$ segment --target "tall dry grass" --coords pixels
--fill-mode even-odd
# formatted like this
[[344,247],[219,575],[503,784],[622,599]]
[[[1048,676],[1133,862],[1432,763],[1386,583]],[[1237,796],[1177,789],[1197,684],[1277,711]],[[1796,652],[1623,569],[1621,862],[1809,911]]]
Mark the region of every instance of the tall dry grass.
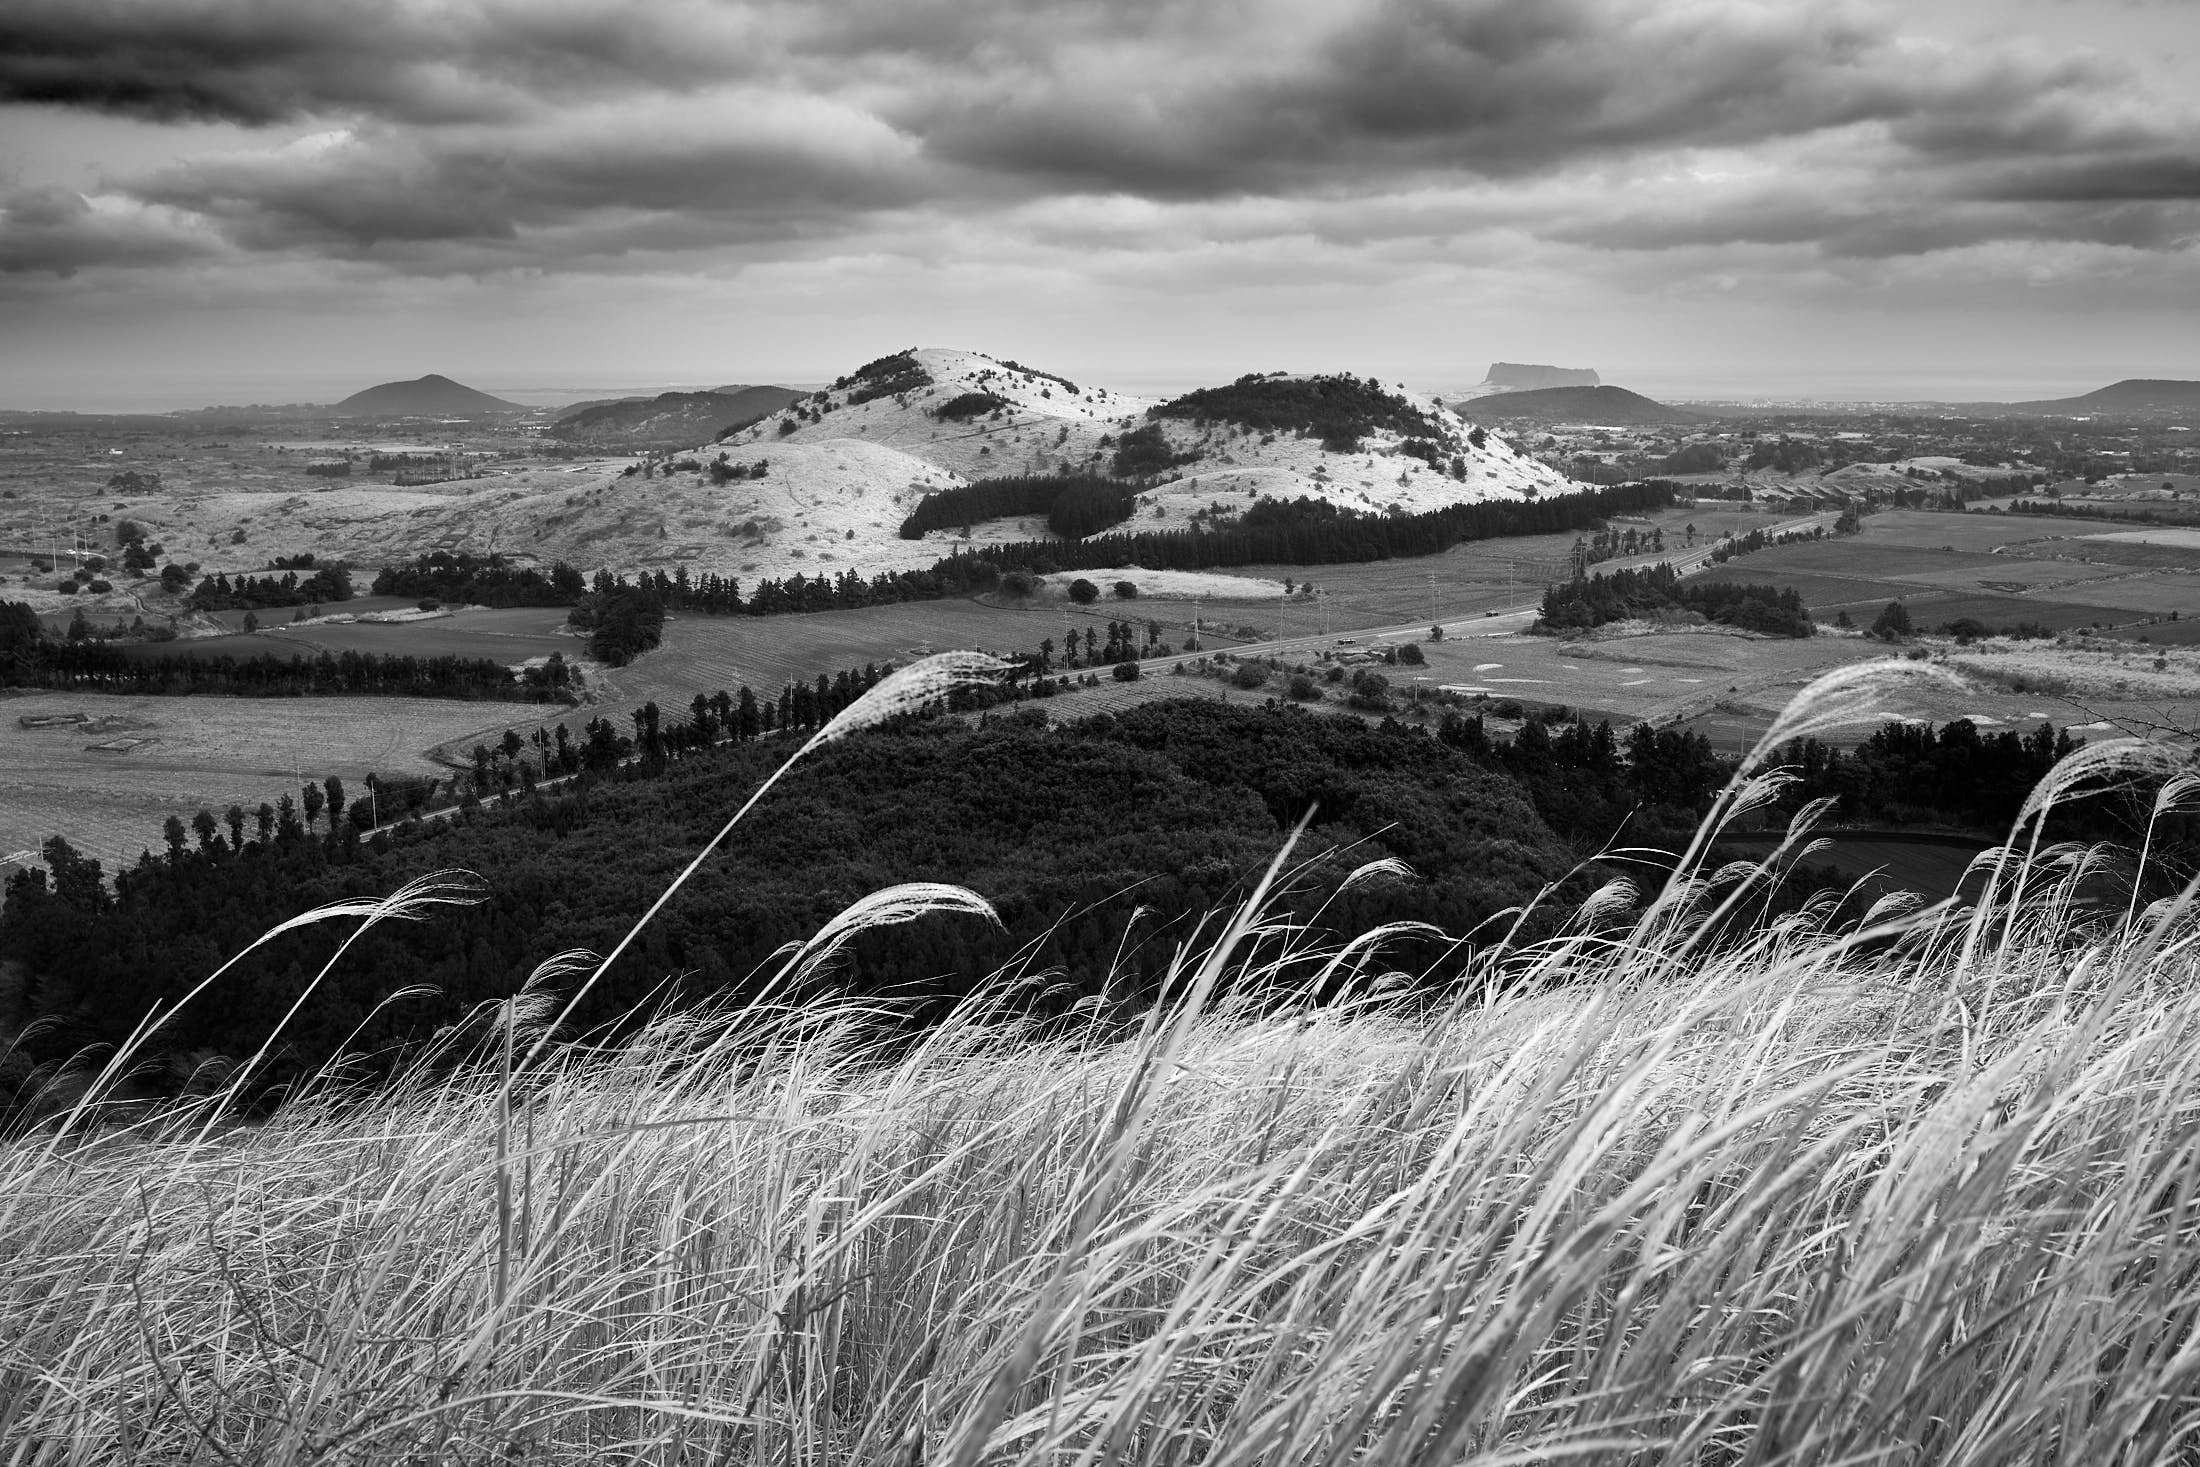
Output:
[[[1662,894],[1604,893],[1556,940],[1483,952],[1470,984],[1432,996],[1383,972],[1380,933],[1343,943],[1271,921],[1264,889],[1179,955],[1167,1003],[1075,1037],[1021,1031],[1010,973],[912,1046],[881,1047],[877,1011],[852,1000],[771,1001],[660,1018],[615,1053],[552,1042],[558,992],[595,966],[574,956],[462,1035],[477,1063],[423,1070],[372,1099],[313,1091],[258,1127],[217,1126],[218,1103],[101,1129],[59,1127],[0,1152],[0,1462],[1263,1463],[2146,1463],[2189,1457],[2200,1412],[2200,1014],[2190,894],[2141,909],[2079,908],[2087,854],[2036,847],[2038,811],[2154,756],[2127,745],[2057,771],[1975,910],[1881,911],[1869,933],[1834,932],[1820,909],[1734,934],[1765,874],[1688,865]],[[1361,996],[1320,1006],[1268,991],[1313,959]],[[1839,681],[1800,706],[1780,737],[1882,691]],[[846,929],[967,893],[902,890],[849,917]],[[1774,775],[1744,772],[1720,816],[1762,800]],[[789,956],[786,993],[834,939]]]

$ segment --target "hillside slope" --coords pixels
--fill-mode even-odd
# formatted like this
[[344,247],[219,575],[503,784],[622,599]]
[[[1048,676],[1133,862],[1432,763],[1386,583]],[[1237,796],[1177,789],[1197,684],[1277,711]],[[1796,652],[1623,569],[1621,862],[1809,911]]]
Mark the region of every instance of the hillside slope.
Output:
[[2014,413],[2048,415],[2082,415],[2136,413],[2200,413],[2200,381],[2168,379],[2126,379],[2090,393],[2066,399],[2031,401],[1996,405]]
[[[1577,486],[1487,431],[1480,446],[1472,442],[1473,425],[1433,398],[1400,390],[1394,396],[1433,422],[1445,469],[1402,451],[1408,434],[1373,431],[1351,452],[1327,448],[1316,438],[1208,418],[1149,415],[1169,407],[1159,400],[1114,393],[967,351],[924,349],[884,358],[770,420],[727,439],[737,457],[781,446],[852,440],[893,448],[967,480],[991,476],[1109,471],[1124,434],[1152,428],[1181,462],[1168,471],[1174,477],[1140,493],[1139,523],[1145,528],[1186,527],[1193,519],[1241,509],[1258,497],[1311,497],[1361,512],[1420,512],[1451,504],[1569,492]],[[984,394],[995,402],[964,419],[952,405]],[[948,541],[951,532],[937,532],[928,542]],[[1447,472],[1456,458],[1465,479]]]
[[[1125,435],[1142,431],[1175,476],[1140,492],[1139,527],[1182,530],[1241,511],[1260,497],[1311,497],[1362,513],[1419,512],[1454,504],[1572,492],[1578,487],[1488,430],[1476,444],[1473,425],[1428,396],[1380,388],[1416,430],[1373,429],[1343,452],[1298,431],[1265,431],[1212,415],[1148,417],[1165,405],[965,351],[930,349],[883,358],[720,442],[700,437],[645,474],[633,458],[608,452],[590,461],[493,465],[485,477],[409,489],[340,479],[302,491],[137,496],[112,505],[167,543],[200,545],[207,571],[260,568],[269,556],[310,552],[370,567],[440,548],[572,562],[586,571],[687,568],[743,578],[924,569],[959,546],[1043,537],[1044,521],[1008,518],[903,541],[897,530],[925,494],[989,476],[1111,471]],[[1374,385],[1343,378],[1289,379],[1260,379],[1254,390],[1288,395],[1296,382]],[[241,529],[250,548],[222,553]]]
[[805,395],[798,390],[777,386],[738,386],[694,392],[667,392],[652,398],[634,398],[580,406],[563,414],[551,427],[550,435],[562,441],[632,448],[685,448],[710,439],[727,428],[750,423],[781,409]]

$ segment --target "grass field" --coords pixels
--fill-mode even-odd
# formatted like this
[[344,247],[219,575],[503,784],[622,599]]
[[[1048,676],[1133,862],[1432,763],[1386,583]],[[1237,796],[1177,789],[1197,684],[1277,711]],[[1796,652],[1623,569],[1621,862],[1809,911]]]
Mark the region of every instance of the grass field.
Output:
[[[542,711],[539,705],[470,703],[419,699],[314,698],[124,697],[45,692],[0,697],[0,854],[35,848],[55,833],[110,865],[161,845],[161,824],[170,813],[188,820],[203,806],[219,813],[234,801],[250,809],[298,790],[300,780],[339,776],[356,789],[362,775],[429,772],[426,749],[503,717],[528,728]],[[71,727],[23,729],[20,717],[67,713],[120,720],[114,733],[91,734]],[[146,740],[125,752],[97,751],[87,745],[119,738]]]
[[[2135,1464],[2186,1460],[2200,1419],[2193,1095],[2200,1090],[2200,991],[2186,910],[2080,924],[2075,884],[2030,871],[1976,910],[1896,922],[1863,950],[1805,917],[1752,933],[1713,929],[1724,885],[1688,869],[1663,893],[1610,891],[1571,911],[1560,941],[1479,940],[1463,978],[1390,972],[1374,933],[1252,898],[1177,956],[1150,1007],[1108,973],[1000,972],[913,1042],[880,1041],[881,997],[841,989],[818,948],[794,955],[786,987],[747,1007],[642,1018],[617,1046],[557,1032],[557,987],[484,1006],[437,1057],[379,1090],[306,1082],[264,1121],[235,1126],[224,1068],[164,1112],[100,1104],[154,1047],[56,1087],[44,1129],[0,1143],[0,1424],[26,1467],[130,1461],[916,1464],[1334,1467],[1342,1463]],[[1065,979],[1096,996],[1042,1030],[1019,1018],[1022,996]],[[902,907],[983,908],[975,892],[898,889]],[[870,899],[843,921],[882,942],[899,915]],[[438,920],[423,892],[379,912]]]
[[[355,651],[394,655],[484,657],[511,664],[559,651],[572,660],[585,650],[582,640],[565,630],[565,610],[558,608],[483,608],[414,621],[388,623],[309,620],[291,623],[275,612],[262,613],[259,632],[161,642],[119,644],[126,654],[137,657],[312,656],[321,651]],[[228,621],[241,622],[242,613],[224,613]]]
[[2087,521],[1892,511],[1867,516],[1861,534],[1836,540],[1781,546],[1741,557],[1702,573],[1702,578],[1730,582],[1766,582],[1794,588],[1821,622],[1845,611],[1858,625],[1867,625],[1889,601],[1900,599],[1919,628],[1936,627],[1967,618],[1995,628],[2031,622],[2057,630],[2143,621],[2200,604],[2200,551],[2099,538],[2099,525]]

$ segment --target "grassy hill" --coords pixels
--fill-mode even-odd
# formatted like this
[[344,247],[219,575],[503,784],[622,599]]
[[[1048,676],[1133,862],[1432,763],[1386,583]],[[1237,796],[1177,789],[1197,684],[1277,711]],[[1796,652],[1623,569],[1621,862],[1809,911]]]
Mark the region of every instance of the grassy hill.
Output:
[[[599,448],[596,460],[496,463],[484,477],[419,493],[364,477],[313,482],[309,492],[231,489],[131,498],[124,511],[169,544],[228,545],[236,526],[250,524],[250,548],[228,570],[301,553],[373,566],[435,550],[495,551],[627,572],[682,567],[744,578],[921,570],[958,547],[1044,536],[1043,515],[939,529],[912,541],[897,533],[925,494],[985,479],[1070,472],[1141,479],[1135,516],[1140,529],[1190,531],[1242,513],[1260,499],[1310,499],[1363,514],[1419,514],[1460,505],[1574,493],[1579,486],[1425,395],[1383,387],[1387,404],[1348,441],[1284,425],[1262,428],[1198,407],[1198,393],[1169,405],[975,352],[930,348],[893,353],[789,402],[749,428],[703,430],[722,410],[712,394],[595,405],[566,419],[572,444]],[[463,400],[429,381],[428,390],[359,394],[376,412],[457,415]],[[611,437],[646,432],[657,445],[647,473],[610,447]],[[1263,393],[1304,394],[1344,378],[1268,378]]]
[[[667,1012],[645,986],[619,1045],[563,1020],[591,983],[592,956],[551,951],[543,928],[587,882],[525,888],[454,948],[453,975],[540,960],[520,990],[479,982],[438,997],[470,1006],[400,1083],[367,1093],[347,1066],[298,1076],[280,1110],[241,1126],[230,1103],[265,1055],[176,1054],[167,1107],[106,1104],[145,1056],[93,1054],[85,1071],[19,1075],[81,1108],[0,1147],[2,1426],[30,1461],[732,1461],[1050,1464],[1074,1459],[1232,1467],[1475,1462],[2174,1462],[2188,1454],[2195,1412],[2192,1085],[2200,1018],[2186,912],[2080,907],[2080,873],[1997,866],[1975,913],[1878,909],[1861,935],[1820,909],[1755,929],[1723,919],[1755,906],[1767,872],[1694,866],[1564,905],[1561,941],[1492,923],[1441,950],[1441,980],[1395,947],[1423,933],[1354,902],[1417,884],[1407,863],[1368,859],[1308,910],[1302,839],[1272,834],[1251,891],[1156,941],[1111,858],[1142,820],[1202,840],[1138,805],[1156,762],[1133,756],[977,794],[989,831],[1045,819],[1058,792],[1095,807],[1093,882],[1119,902],[1088,958],[1030,945],[948,1000],[921,1038],[896,1032],[912,1003],[848,980],[881,955],[923,960],[921,935],[1009,920],[978,890],[931,881],[856,896],[773,964],[773,985],[726,1006]],[[479,910],[450,878],[297,918],[325,950],[368,918],[334,973],[393,935]],[[336,1038],[424,995],[363,989],[333,1003],[307,964],[267,981],[210,969],[190,1006],[320,1004]],[[863,846],[865,813],[826,784],[788,840]],[[665,870],[689,849],[640,819],[625,839]],[[194,854],[147,878],[190,900]],[[2109,771],[2088,750],[2063,789]],[[97,900],[67,880],[52,905]],[[915,883],[911,865],[864,874]]]

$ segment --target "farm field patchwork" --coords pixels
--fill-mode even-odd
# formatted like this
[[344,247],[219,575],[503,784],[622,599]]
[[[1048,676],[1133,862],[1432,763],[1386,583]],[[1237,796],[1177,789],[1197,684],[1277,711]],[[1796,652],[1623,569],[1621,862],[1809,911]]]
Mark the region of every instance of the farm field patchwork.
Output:
[[2200,603],[2200,554],[2169,545],[2098,539],[2098,526],[2083,521],[1899,511],[1870,515],[1861,534],[1836,540],[1779,546],[1751,554],[1702,573],[1703,579],[1731,582],[1767,582],[1794,588],[1823,622],[1844,611],[1863,625],[1888,601],[1902,599],[1914,624],[1928,629],[1966,618],[1994,627],[2033,621],[2055,630],[2147,620]]
[[565,611],[557,608],[474,609],[415,621],[387,623],[310,620],[293,623],[276,622],[252,633],[154,643],[121,643],[126,654],[139,657],[304,656],[351,651],[391,655],[485,657],[510,665],[559,652],[572,659],[584,654],[584,642],[565,628]]
[[[235,802],[249,810],[298,789],[300,781],[336,775],[359,792],[363,775],[442,772],[424,756],[429,747],[503,717],[516,726],[531,726],[542,706],[419,699],[150,697],[41,692],[0,698],[7,736],[0,743],[0,855],[38,847],[48,836],[59,834],[112,867],[161,842],[161,823],[172,813],[187,820],[203,806],[219,813]],[[91,730],[76,725],[24,728],[18,720],[74,713],[103,721]]]

